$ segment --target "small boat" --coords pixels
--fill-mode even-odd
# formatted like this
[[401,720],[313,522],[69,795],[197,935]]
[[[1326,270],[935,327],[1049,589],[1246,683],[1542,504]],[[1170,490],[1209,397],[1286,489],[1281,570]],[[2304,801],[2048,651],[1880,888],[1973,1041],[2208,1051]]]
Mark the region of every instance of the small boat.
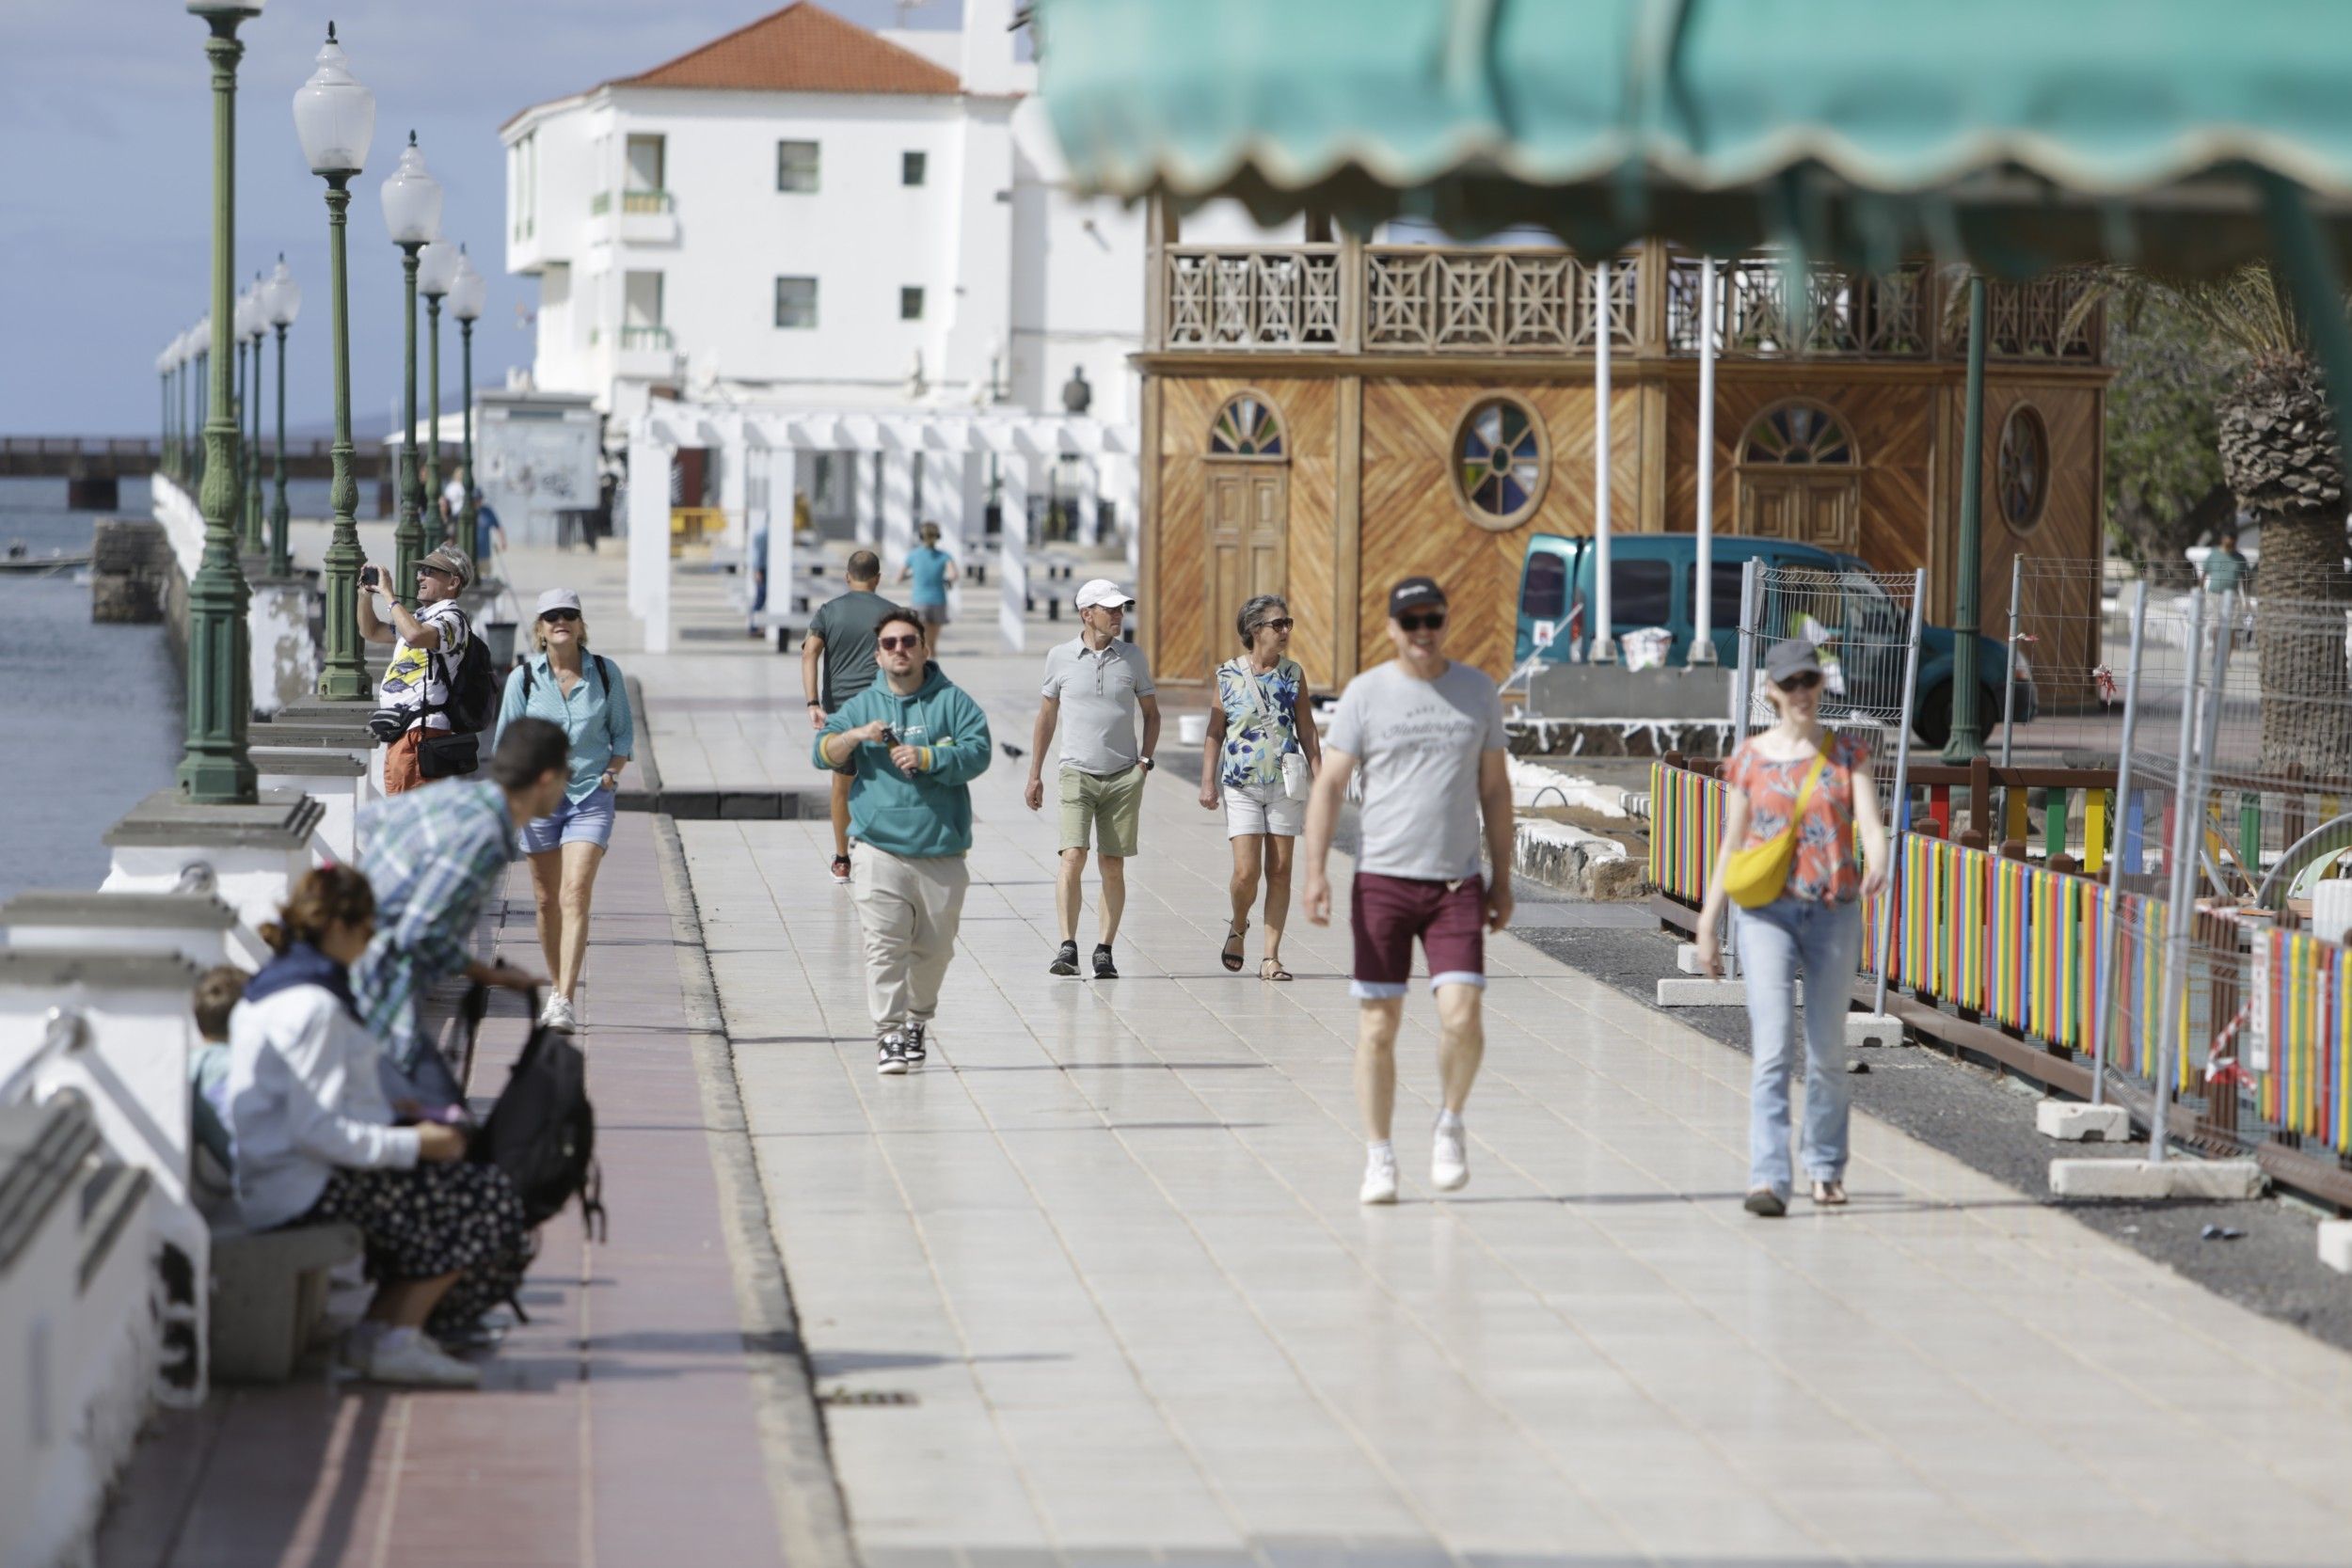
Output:
[[12,542],[0,557],[0,573],[35,576],[41,576],[87,568],[91,564],[92,555],[88,552],[70,555],[58,552],[37,556],[28,553],[22,542]]

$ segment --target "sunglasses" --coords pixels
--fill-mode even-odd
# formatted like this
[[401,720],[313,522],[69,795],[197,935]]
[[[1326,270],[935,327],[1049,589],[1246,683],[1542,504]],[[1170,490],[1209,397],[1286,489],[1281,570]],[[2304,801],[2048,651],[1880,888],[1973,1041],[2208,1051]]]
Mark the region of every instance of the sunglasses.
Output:
[[1781,691],[1790,693],[1815,689],[1820,685],[1822,677],[1819,672],[1805,671],[1775,683]]
[[884,636],[878,638],[878,647],[883,651],[912,650],[921,648],[923,639],[918,635]]
[[417,569],[420,575],[429,575],[454,580],[456,577],[455,573],[440,567],[421,563]]
[[1295,624],[1293,617],[1281,617],[1264,620],[1256,624],[1252,630],[1266,629],[1274,629],[1285,632],[1291,631]]
[[540,616],[541,622],[548,624],[562,624],[576,623],[581,619],[579,611],[566,609],[548,610]]
[[1440,629],[1446,625],[1447,613],[1441,610],[1423,613],[1409,613],[1397,616],[1397,625],[1407,633]]

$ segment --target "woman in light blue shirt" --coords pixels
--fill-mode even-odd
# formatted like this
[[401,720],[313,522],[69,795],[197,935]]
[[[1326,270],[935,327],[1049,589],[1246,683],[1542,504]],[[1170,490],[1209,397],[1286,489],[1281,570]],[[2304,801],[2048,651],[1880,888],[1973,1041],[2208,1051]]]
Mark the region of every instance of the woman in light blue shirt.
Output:
[[928,640],[935,651],[938,630],[948,624],[948,588],[958,580],[959,569],[953,557],[938,546],[942,531],[937,524],[926,522],[921,529],[922,546],[910,552],[898,581],[911,586],[909,603],[925,626]]
[[497,733],[526,715],[562,726],[570,743],[571,778],[564,800],[553,814],[528,822],[520,833],[522,848],[530,858],[541,944],[554,983],[540,1022],[566,1031],[576,1026],[574,1001],[584,954],[594,881],[614,825],[616,784],[634,750],[633,718],[625,681],[612,661],[591,653],[578,594],[559,587],[540,595],[532,626],[533,655],[509,673],[498,719]]

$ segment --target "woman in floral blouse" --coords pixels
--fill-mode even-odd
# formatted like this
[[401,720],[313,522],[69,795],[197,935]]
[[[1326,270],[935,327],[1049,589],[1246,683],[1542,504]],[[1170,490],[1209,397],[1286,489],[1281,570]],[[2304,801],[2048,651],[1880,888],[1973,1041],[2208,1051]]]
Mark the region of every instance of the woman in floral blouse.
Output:
[[1261,980],[1286,982],[1294,977],[1280,963],[1279,947],[1288,911],[1294,849],[1305,820],[1304,789],[1295,800],[1285,786],[1283,758],[1302,757],[1310,780],[1320,768],[1320,749],[1304,671],[1287,657],[1294,623],[1283,598],[1266,594],[1247,601],[1235,623],[1246,652],[1217,668],[1217,705],[1212,709],[1204,746],[1200,800],[1204,810],[1217,810],[1222,800],[1233,858],[1230,931],[1218,956],[1225,970],[1238,972],[1245,962],[1244,939],[1262,874],[1264,881],[1264,953],[1260,965]]
[[[1766,690],[1779,721],[1741,743],[1722,768],[1725,793],[1723,842],[1698,921],[1697,959],[1708,976],[1721,974],[1718,926],[1727,901],[1726,879],[1732,855],[1780,835],[1805,795],[1788,879],[1778,897],[1758,908],[1735,908],[1739,958],[1745,974],[1753,1040],[1751,1167],[1745,1209],[1764,1218],[1784,1214],[1792,1180],[1789,1085],[1797,974],[1804,971],[1806,1051],[1804,1159],[1816,1205],[1843,1205],[1849,1122],[1844,1029],[1863,935],[1859,900],[1885,885],[1888,849],[1865,745],[1856,738],[1827,734],[1818,717],[1824,675],[1812,642],[1799,637],[1773,645],[1765,656]],[[1809,796],[1804,787],[1818,757],[1824,760]],[[1867,868],[1856,860],[1857,838]]]

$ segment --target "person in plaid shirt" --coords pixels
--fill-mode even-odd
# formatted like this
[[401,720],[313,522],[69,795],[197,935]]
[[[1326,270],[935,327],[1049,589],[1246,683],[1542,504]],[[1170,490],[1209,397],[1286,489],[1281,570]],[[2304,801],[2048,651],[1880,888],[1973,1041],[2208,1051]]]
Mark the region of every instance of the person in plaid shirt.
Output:
[[485,897],[516,853],[517,823],[548,815],[563,797],[569,779],[568,743],[563,729],[545,721],[522,718],[508,726],[490,759],[485,780],[452,779],[389,798],[365,815],[359,868],[375,891],[378,931],[352,973],[354,996],[364,1023],[385,1045],[390,1063],[421,1104],[463,1105],[464,1093],[418,1024],[416,1000],[437,981],[461,973],[476,983],[526,991],[547,986],[546,978],[504,962],[485,964],[469,957],[470,939]]

